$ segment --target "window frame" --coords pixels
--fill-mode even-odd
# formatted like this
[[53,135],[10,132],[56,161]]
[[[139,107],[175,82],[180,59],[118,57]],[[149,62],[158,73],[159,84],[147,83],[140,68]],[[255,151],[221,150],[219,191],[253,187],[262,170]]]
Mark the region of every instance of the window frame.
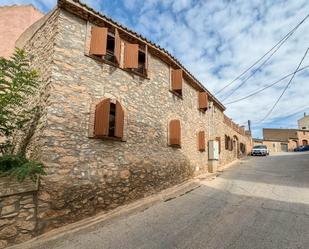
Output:
[[[113,98],[111,98],[105,97],[107,98],[102,98],[92,103],[90,109],[89,123],[88,134],[88,138],[102,140],[113,140],[117,141],[126,142],[127,138],[127,127],[128,129],[127,120],[127,115],[125,110],[122,104],[117,100]],[[122,131],[120,130],[122,136],[121,137],[106,135],[96,135],[95,132],[96,114],[96,110],[97,106],[105,101],[105,100],[109,100],[111,106],[111,104],[115,104],[115,111],[114,132],[115,135],[116,131],[118,125],[118,130],[119,128],[119,124],[117,125],[117,119],[116,115],[117,105],[119,105],[121,109],[122,123],[121,125],[120,123],[120,128],[122,128]],[[109,118],[110,120],[111,111],[109,107]],[[108,134],[109,132],[109,126],[108,128]]]
[[[145,67],[144,69],[145,73],[141,73],[137,71],[132,70],[128,68],[124,68],[124,67],[121,61],[124,59],[124,52],[123,54],[124,43],[129,41],[120,38],[119,31],[120,30],[115,27],[103,26],[96,25],[88,21],[87,24],[87,32],[85,40],[86,40],[85,44],[84,55],[98,62],[102,63],[107,64],[116,68],[133,74],[143,78],[145,79],[149,79],[149,73],[148,75],[149,68],[148,63],[149,61],[148,56],[149,58],[148,45],[143,43],[143,46],[146,48],[140,50],[145,53]],[[116,43],[115,41],[114,51],[114,62],[107,60],[104,56],[100,56],[94,55],[90,53],[91,35],[91,31],[92,27],[108,28],[107,37],[110,36],[115,39],[117,33],[120,39],[120,48],[119,63],[115,55]],[[139,43],[139,48],[141,48],[141,46]],[[107,53],[107,48],[106,51]]]

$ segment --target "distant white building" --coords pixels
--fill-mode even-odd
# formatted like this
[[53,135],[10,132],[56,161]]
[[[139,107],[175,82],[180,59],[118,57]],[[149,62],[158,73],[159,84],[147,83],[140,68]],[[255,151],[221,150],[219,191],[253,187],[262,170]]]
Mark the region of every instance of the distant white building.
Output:
[[304,117],[298,120],[298,128],[302,130],[309,130],[309,115],[306,115],[306,113],[304,113]]

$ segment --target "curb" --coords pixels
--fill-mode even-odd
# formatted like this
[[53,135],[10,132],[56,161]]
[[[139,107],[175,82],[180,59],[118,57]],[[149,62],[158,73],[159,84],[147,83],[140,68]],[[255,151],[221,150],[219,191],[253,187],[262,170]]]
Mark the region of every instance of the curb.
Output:
[[[185,182],[173,187],[169,188],[158,193],[144,198],[136,201],[130,204],[124,205],[107,212],[103,213],[99,213],[98,215],[91,217],[66,225],[43,234],[23,243],[7,247],[7,249],[30,249],[36,246],[36,247],[55,240],[61,237],[69,235],[83,230],[95,225],[99,224],[103,224],[108,222],[113,219],[126,216],[130,214],[143,211],[160,202],[165,202],[188,193],[192,191],[201,186],[199,179],[194,178]],[[209,179],[214,176],[208,174]]]

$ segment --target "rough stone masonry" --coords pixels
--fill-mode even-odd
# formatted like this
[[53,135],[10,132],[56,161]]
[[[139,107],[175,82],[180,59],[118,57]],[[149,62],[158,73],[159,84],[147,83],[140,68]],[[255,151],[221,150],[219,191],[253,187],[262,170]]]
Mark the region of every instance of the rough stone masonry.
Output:
[[[40,25],[36,24],[36,29],[30,28],[17,40],[17,45],[28,52],[32,65],[41,72],[42,83],[37,95],[30,103],[41,106],[42,114],[37,123],[27,151],[29,156],[43,162],[46,167],[48,175],[41,178],[39,190],[37,194],[35,234],[40,234],[60,226],[133,201],[152,194],[182,182],[208,170],[208,151],[198,151],[198,132],[202,130],[206,132],[206,141],[220,139],[220,157],[219,162],[221,166],[239,157],[239,143],[244,144],[248,149],[251,143],[251,137],[246,135],[236,124],[224,122],[223,107],[212,96],[213,106],[205,112],[198,110],[198,84],[190,81],[187,74],[183,79],[181,98],[170,91],[171,79],[171,67],[179,63],[169,56],[170,63],[153,49],[147,53],[148,75],[144,77],[122,68],[123,60],[118,67],[89,56],[89,40],[91,36],[90,27],[107,23],[119,29],[121,40],[121,59],[125,56],[124,48],[129,40],[136,39],[136,35],[124,29],[76,1],[59,1],[57,8],[43,18]],[[124,111],[123,139],[103,139],[93,137],[95,105],[105,99],[120,103]],[[169,146],[169,122],[175,119],[180,120],[181,128],[181,146],[176,147]],[[232,138],[235,145],[232,150],[226,149],[224,139],[226,135]],[[26,134],[19,134],[21,142]],[[138,41],[148,45],[145,39]]]

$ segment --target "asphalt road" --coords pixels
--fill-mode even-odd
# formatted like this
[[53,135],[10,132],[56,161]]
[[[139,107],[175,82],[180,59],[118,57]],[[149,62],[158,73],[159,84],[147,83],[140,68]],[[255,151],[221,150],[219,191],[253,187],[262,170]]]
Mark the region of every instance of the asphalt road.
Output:
[[96,225],[82,232],[78,232],[48,244],[32,249],[132,249],[144,248],[151,249],[157,248],[168,249],[200,249],[204,248],[215,249],[294,249],[309,249],[309,153],[287,153],[274,156],[264,157],[253,157],[227,170],[214,180],[203,181],[202,186],[189,193],[166,202],[160,203],[144,211],[124,217],[115,219],[103,225]]

